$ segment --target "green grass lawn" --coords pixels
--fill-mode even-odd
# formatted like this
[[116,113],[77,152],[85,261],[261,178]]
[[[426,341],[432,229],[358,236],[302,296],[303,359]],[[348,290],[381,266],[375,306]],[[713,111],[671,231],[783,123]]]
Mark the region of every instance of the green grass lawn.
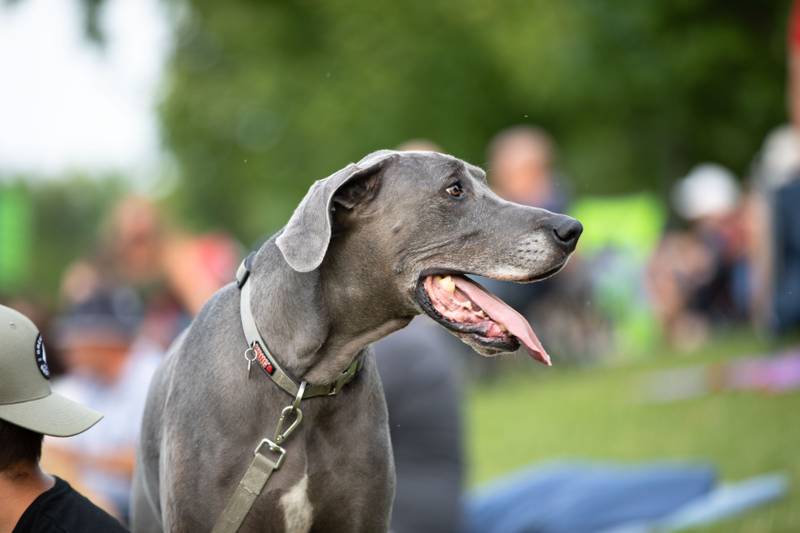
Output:
[[645,378],[655,370],[688,366],[765,352],[766,347],[747,337],[730,336],[691,356],[666,355],[615,367],[559,369],[533,368],[533,361],[530,365],[512,364],[514,371],[487,385],[474,386],[468,395],[467,424],[472,486],[532,463],[558,458],[588,458],[626,462],[665,459],[685,459],[708,460],[718,466],[722,479],[733,480],[773,471],[788,472],[792,484],[788,498],[703,531],[723,532],[800,532],[800,393],[769,395],[758,393],[723,393],[666,404],[645,404],[639,396]]

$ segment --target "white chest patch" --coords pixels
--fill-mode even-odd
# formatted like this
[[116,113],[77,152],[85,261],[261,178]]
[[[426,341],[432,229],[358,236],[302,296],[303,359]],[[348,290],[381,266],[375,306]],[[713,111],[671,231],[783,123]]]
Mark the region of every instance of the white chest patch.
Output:
[[311,530],[313,509],[308,497],[308,477],[306,473],[301,480],[286,493],[281,497],[279,503],[283,509],[284,515],[285,526],[287,533],[306,533]]

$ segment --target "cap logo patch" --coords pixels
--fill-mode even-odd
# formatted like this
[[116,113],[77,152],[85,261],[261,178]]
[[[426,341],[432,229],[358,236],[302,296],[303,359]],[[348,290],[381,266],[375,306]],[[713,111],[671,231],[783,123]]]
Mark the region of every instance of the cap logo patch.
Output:
[[46,357],[46,352],[41,333],[37,337],[35,344],[35,354],[37,365],[40,371],[45,378],[48,379],[50,378],[50,373]]

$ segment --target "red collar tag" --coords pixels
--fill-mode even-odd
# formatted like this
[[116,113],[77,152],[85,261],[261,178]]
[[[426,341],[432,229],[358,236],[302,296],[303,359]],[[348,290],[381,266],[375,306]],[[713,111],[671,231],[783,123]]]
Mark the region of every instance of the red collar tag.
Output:
[[263,349],[259,343],[256,340],[253,344],[253,349],[256,355],[256,359],[261,367],[271,376],[274,373],[275,367],[266,355]]

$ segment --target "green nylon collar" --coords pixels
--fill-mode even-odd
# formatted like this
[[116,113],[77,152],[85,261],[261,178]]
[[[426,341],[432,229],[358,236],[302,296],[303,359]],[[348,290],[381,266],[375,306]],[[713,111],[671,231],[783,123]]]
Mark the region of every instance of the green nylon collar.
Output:
[[[254,253],[250,253],[241,263],[236,274],[236,283],[241,292],[240,301],[240,311],[243,328],[248,347],[244,354],[248,364],[248,376],[251,363],[255,362],[273,382],[293,398],[297,396],[300,389],[300,383],[281,367],[276,358],[271,354],[256,325],[251,308],[251,283],[247,283],[250,277]],[[354,379],[363,365],[363,358],[359,356],[330,384],[307,384],[301,399],[323,396],[334,396],[347,384]]]

